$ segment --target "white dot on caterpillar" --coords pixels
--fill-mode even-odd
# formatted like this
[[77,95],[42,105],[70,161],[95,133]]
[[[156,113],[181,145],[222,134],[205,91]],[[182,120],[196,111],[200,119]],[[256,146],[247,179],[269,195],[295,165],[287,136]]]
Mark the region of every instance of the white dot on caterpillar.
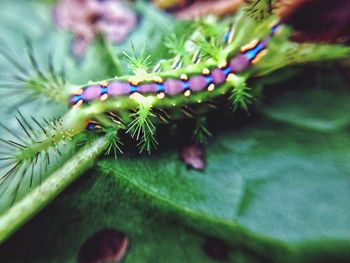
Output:
[[226,61],[222,61],[218,66],[221,70],[222,69],[226,67],[227,66],[227,62]]
[[143,100],[145,97],[141,94],[137,92],[132,93],[129,97],[130,97],[130,98],[135,100],[139,102],[143,101]]
[[161,92],[162,93],[158,93],[157,96],[158,99],[163,99],[165,97],[165,93]]
[[213,91],[215,89],[215,85],[213,83],[209,85],[207,89],[209,91]]
[[107,100],[108,96],[108,94],[103,94],[100,98],[101,101],[103,101]]
[[186,97],[190,96],[191,92],[190,90],[186,90],[184,93],[185,98]]
[[202,74],[207,75],[211,74],[210,73],[210,70],[208,68],[204,68],[202,71]]
[[226,81],[237,81],[238,78],[235,74],[231,73],[227,76]]
[[183,73],[184,74],[181,74],[180,78],[182,78],[180,79],[184,81],[188,80],[188,79],[187,75]]

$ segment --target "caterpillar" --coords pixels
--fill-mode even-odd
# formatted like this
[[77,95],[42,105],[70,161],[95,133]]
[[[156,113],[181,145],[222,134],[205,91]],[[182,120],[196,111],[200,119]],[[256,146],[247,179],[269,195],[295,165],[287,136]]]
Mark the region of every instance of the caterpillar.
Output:
[[[157,99],[164,99],[166,95],[174,96],[181,93],[187,98],[191,93],[201,91],[205,89],[210,92],[214,90],[216,85],[221,85],[225,82],[234,80],[234,74],[240,73],[245,70],[248,66],[256,64],[262,58],[266,52],[267,46],[270,38],[274,36],[280,25],[278,23],[272,27],[268,36],[259,41],[256,40],[240,48],[241,53],[228,61],[224,61],[217,67],[210,69],[204,67],[200,75],[195,74],[190,77],[185,73],[181,73],[180,79],[169,78],[165,80],[158,75],[154,77],[155,82],[148,82],[140,84],[136,76],[130,77],[128,82],[114,81],[109,83],[106,81],[101,82],[100,85],[91,85],[78,90],[70,97],[70,104],[74,106],[80,106],[84,103],[88,103],[94,100],[106,100],[109,96],[116,97],[129,94],[133,98],[137,99],[141,94],[157,94]],[[232,39],[232,30],[229,30],[224,39],[225,43],[230,43]]]
[[[261,77],[273,71],[294,64],[340,58],[349,55],[349,47],[338,45],[304,44],[290,42],[289,37],[292,29],[285,25],[273,14],[268,1],[248,1],[247,5],[242,8],[233,18],[219,22],[210,20],[197,22],[197,26],[185,41],[167,43],[175,57],[167,60],[163,60],[154,66],[153,70],[149,70],[149,56],[128,56],[129,64],[133,66],[134,73],[83,85],[72,85],[56,75],[52,65],[49,65],[49,75],[45,75],[39,68],[34,57],[29,56],[35,74],[30,75],[6,53],[2,54],[27,77],[20,79],[24,88],[30,91],[30,97],[38,95],[69,106],[69,110],[57,121],[51,122],[46,120],[42,123],[33,117],[31,122],[22,115],[17,119],[25,138],[20,136],[2,124],[15,138],[0,141],[7,150],[1,153],[2,168],[8,168],[0,180],[1,185],[6,185],[14,174],[22,178],[29,174],[31,186],[37,174],[41,174],[43,169],[35,167],[41,157],[45,162],[45,166],[50,165],[50,150],[58,153],[58,159],[62,155],[59,149],[59,145],[82,134],[91,133],[99,135],[106,133],[109,141],[105,152],[117,154],[122,151],[121,131],[136,139],[141,152],[148,152],[157,147],[156,132],[158,124],[169,120],[196,115],[201,116],[211,109],[208,105],[213,100],[227,97],[233,109],[241,108],[247,110],[249,105],[253,100],[252,89],[247,86],[247,79],[254,77]],[[192,105],[199,105],[195,113],[191,112]],[[202,118],[197,118],[203,127],[206,126]]]

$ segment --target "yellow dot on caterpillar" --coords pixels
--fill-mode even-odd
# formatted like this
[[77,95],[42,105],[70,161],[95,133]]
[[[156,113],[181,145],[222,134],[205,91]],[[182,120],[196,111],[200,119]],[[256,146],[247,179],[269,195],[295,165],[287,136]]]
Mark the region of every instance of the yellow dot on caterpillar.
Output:
[[209,91],[213,91],[215,89],[215,85],[213,83],[209,85],[207,89]]
[[190,90],[186,90],[184,93],[185,98],[186,97],[190,96],[191,92]]
[[137,86],[139,83],[138,79],[134,76],[132,77],[131,77],[128,79],[129,83],[130,83],[135,86]]
[[256,39],[252,41],[246,45],[242,46],[241,48],[241,52],[245,52],[255,47],[258,42],[258,40]]
[[74,95],[79,95],[83,93],[83,88],[82,90],[81,88],[73,92]]
[[181,74],[180,78],[182,78],[180,79],[184,81],[188,80],[188,78],[186,74]]
[[202,71],[202,74],[207,75],[211,74],[210,73],[210,70],[208,68],[204,68]]
[[108,86],[108,82],[104,80],[105,81],[103,81],[99,84],[104,87],[107,87]]
[[105,101],[108,97],[108,94],[103,94],[100,98],[101,101]]
[[222,62],[217,66],[221,69],[224,68],[227,66],[227,62],[226,61],[224,61]]
[[234,36],[235,31],[235,27],[232,27],[231,31],[230,29],[229,37],[227,42],[229,45],[232,41]]
[[158,83],[162,83],[163,81],[163,79],[161,77],[157,76],[154,78],[154,81]]
[[236,75],[232,73],[231,73],[227,76],[226,81],[236,81],[238,79]]
[[81,106],[83,104],[83,100],[79,100],[73,107],[73,108],[77,108]]
[[267,52],[267,50],[265,49],[263,50],[257,54],[255,58],[251,61],[252,64],[256,64]]
[[157,96],[158,99],[163,99],[165,97],[165,93],[161,92],[162,93],[158,93]]

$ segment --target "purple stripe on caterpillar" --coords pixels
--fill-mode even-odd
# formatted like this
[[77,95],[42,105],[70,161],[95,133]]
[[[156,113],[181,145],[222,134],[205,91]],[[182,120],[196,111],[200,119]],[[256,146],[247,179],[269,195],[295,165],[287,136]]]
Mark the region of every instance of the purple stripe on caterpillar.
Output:
[[130,90],[129,84],[128,82],[124,82],[114,81],[115,82],[111,82],[108,86],[108,94],[111,96],[119,96],[129,94]]
[[221,84],[225,82],[226,78],[225,74],[222,69],[218,68],[216,68],[211,71],[211,76],[214,84]]
[[200,75],[196,75],[191,77],[190,78],[188,82],[191,90],[194,91],[199,91],[205,89],[207,85],[207,82],[205,77]]
[[142,84],[138,86],[138,91],[141,93],[156,93],[157,91],[157,84],[153,83],[144,83],[146,84]]
[[239,73],[246,69],[250,64],[250,62],[248,58],[243,54],[239,54],[239,55],[230,60],[229,66],[230,65],[231,69],[232,68],[234,73]]
[[95,99],[99,99],[101,95],[101,89],[100,85],[92,85],[94,86],[90,86],[86,88],[85,88],[82,94],[82,99],[85,101],[90,101]]
[[184,88],[184,84],[183,81],[174,79],[167,79],[164,83],[164,90],[166,94],[170,95],[174,95],[178,94],[182,92]]

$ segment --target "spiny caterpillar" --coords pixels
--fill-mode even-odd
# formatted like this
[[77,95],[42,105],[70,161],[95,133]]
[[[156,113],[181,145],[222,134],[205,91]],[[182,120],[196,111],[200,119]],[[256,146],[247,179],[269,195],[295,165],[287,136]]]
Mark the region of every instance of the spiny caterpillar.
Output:
[[[267,52],[266,48],[270,39],[278,31],[279,24],[275,24],[271,29],[269,35],[262,40],[255,40],[241,48],[241,52],[236,56],[228,61],[225,60],[215,68],[203,68],[200,75],[194,74],[190,77],[185,73],[181,73],[180,79],[169,78],[165,80],[159,75],[154,77],[154,82],[139,83],[145,80],[132,75],[127,82],[119,81],[113,81],[109,83],[106,81],[101,82],[100,85],[91,85],[78,90],[70,99],[70,104],[76,107],[94,100],[106,100],[109,96],[113,97],[117,97],[129,94],[131,99],[137,100],[142,98],[140,94],[157,94],[157,99],[164,99],[166,95],[174,96],[181,93],[187,98],[191,93],[201,91],[205,89],[210,92],[214,90],[216,86],[219,86],[228,81],[232,81],[236,78],[235,74],[240,73],[252,65],[256,64]],[[231,41],[232,29],[225,36],[225,42],[230,43]]]
[[19,79],[23,82],[24,88],[30,91],[30,96],[43,95],[47,98],[71,106],[68,112],[58,121],[41,123],[35,117],[29,122],[20,112],[18,120],[25,137],[21,137],[4,126],[15,138],[7,140],[1,139],[2,143],[8,150],[1,159],[4,163],[1,168],[8,168],[0,182],[4,184],[15,174],[22,178],[30,174],[30,185],[32,185],[34,175],[42,173],[42,169],[35,166],[40,158],[50,165],[50,151],[54,148],[61,157],[58,145],[83,133],[97,130],[99,134],[106,134],[110,141],[106,149],[107,153],[121,151],[120,132],[124,131],[137,140],[141,152],[145,151],[149,152],[157,146],[156,133],[156,125],[174,119],[188,116],[188,110],[183,114],[178,113],[185,108],[190,109],[194,105],[200,106],[196,113],[200,124],[204,133],[210,134],[200,116],[209,111],[208,102],[218,98],[228,97],[233,109],[242,108],[246,110],[254,98],[245,81],[252,77],[259,77],[286,66],[308,62],[339,58],[349,55],[350,48],[344,46],[336,45],[300,44],[289,41],[291,29],[284,25],[271,13],[269,1],[249,1],[234,18],[219,23],[215,22],[199,23],[197,27],[187,39],[181,43],[168,43],[168,46],[173,48],[174,58],[162,61],[149,71],[149,56],[133,57],[129,56],[129,63],[134,67],[134,75],[123,76],[79,86],[70,85],[56,75],[53,67],[49,65],[49,75],[45,75],[39,68],[33,56],[29,56],[35,73],[29,76],[26,70],[6,53],[2,53],[27,77]]

